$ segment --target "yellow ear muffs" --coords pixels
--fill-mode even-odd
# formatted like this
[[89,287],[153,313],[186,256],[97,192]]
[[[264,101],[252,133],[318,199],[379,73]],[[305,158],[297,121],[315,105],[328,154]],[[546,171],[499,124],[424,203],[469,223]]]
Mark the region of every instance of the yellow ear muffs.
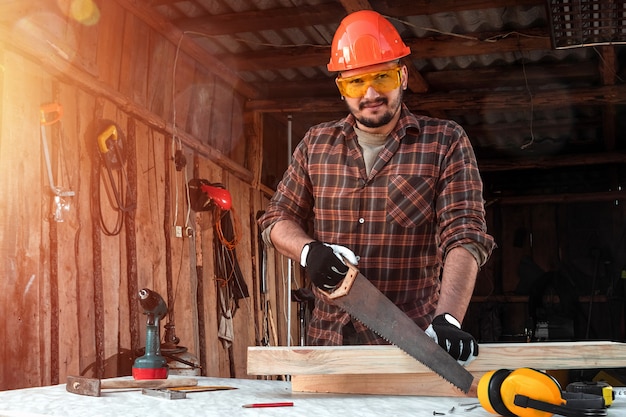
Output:
[[513,371],[506,369],[500,369],[496,371],[490,371],[483,375],[479,381],[477,389],[478,397],[482,407],[491,413],[509,417],[514,417],[515,415],[507,409],[502,400],[502,397],[500,391],[502,383],[509,375]]
[[566,404],[562,397],[562,391],[560,386],[556,380],[548,374],[529,368],[519,368],[508,375],[501,385],[500,394],[502,397],[502,401],[508,411],[519,417],[549,417],[554,413],[539,410],[528,406],[528,404],[523,402],[524,398],[553,405],[560,406]]
[[603,396],[592,394],[562,392],[559,383],[551,376],[543,372],[529,368],[521,368],[514,371],[503,369],[489,372],[483,375],[478,384],[477,391],[479,400],[482,406],[491,413],[509,417],[549,417],[555,414],[571,417],[606,416],[607,412]]

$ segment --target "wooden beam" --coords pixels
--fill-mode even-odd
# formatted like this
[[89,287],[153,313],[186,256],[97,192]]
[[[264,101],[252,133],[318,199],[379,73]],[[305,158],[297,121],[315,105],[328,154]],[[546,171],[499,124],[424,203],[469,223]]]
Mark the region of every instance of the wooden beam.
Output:
[[437,375],[433,374],[371,374],[365,375],[353,374],[331,375],[291,375],[291,392],[347,394],[394,395],[428,396],[435,397],[466,397],[473,398],[477,397],[476,386],[483,373],[473,373],[475,380],[473,387],[467,395]]
[[[248,347],[247,369],[249,375],[320,375],[367,374],[432,374],[431,370],[393,345],[378,346],[342,346],[326,347],[322,346],[286,347]],[[626,343],[599,341],[579,342],[498,343],[480,345],[480,355],[466,367],[471,372],[483,372],[503,368],[528,367],[547,370],[626,367]]]
[[374,10],[369,0],[339,0],[342,6],[348,14],[361,10]]
[[[471,109],[478,113],[490,110],[529,108],[530,102],[527,91],[503,91],[461,92],[452,94],[446,93],[418,94],[406,94],[404,101],[412,111],[418,112],[464,110]],[[565,106],[588,105],[603,105],[608,103],[621,104],[626,104],[626,85],[616,85],[614,86],[592,87],[572,89],[555,89],[539,91],[533,94],[533,106],[535,110],[542,108],[556,108]],[[306,98],[271,100],[251,100],[246,103],[247,110],[256,110],[264,112],[319,112],[321,108],[327,113],[336,113],[345,112],[345,105],[338,96],[331,98]]]
[[497,159],[479,159],[479,164],[481,172],[511,171],[533,169],[552,169],[562,167],[599,165],[614,164],[626,164],[626,153],[620,152],[606,152],[602,153],[571,155],[553,155],[531,158],[516,158],[507,160]]
[[487,86],[492,89],[506,87],[512,87],[525,88],[527,82],[530,88],[551,84],[568,85],[572,84],[585,85],[598,85],[600,78],[596,63],[590,62],[578,62],[574,65],[567,63],[544,64],[540,65],[530,64],[522,68],[522,66],[500,66],[477,68],[434,71],[422,74],[433,90],[438,91],[445,91],[483,89]]
[[406,395],[436,397],[466,397],[477,398],[476,387],[484,372],[473,372],[474,378],[474,383],[469,393],[466,394],[456,388],[438,375],[432,374],[379,374],[357,375],[353,374],[343,375],[291,375],[291,392],[313,392],[339,394],[401,395]]
[[430,15],[438,13],[451,12],[455,12],[496,8],[518,7],[531,7],[545,4],[545,0],[465,0],[461,1],[455,0],[386,0],[377,3],[376,10],[383,14],[394,16],[421,15]]
[[[616,61],[615,47],[611,45],[600,47],[600,69],[603,85],[615,85],[617,78],[617,71],[618,67]],[[615,105],[611,104],[607,104],[603,110],[604,123],[603,124],[603,135],[606,149],[610,150],[615,149],[617,138],[617,122]]]
[[605,46],[601,46],[599,55],[600,59],[599,71],[601,75],[602,79],[602,83],[605,85],[613,85],[616,83],[617,73],[617,69],[615,49],[614,45],[607,45]]
[[[520,35],[508,36],[511,32],[496,32],[469,34],[470,39],[446,35],[442,35],[425,38],[418,38],[404,39],[405,43],[411,48],[411,57],[422,59],[440,58],[473,55],[542,50],[551,49],[549,34],[543,29],[519,30]],[[299,46],[275,48],[271,50],[266,49],[238,54],[222,54],[216,57],[227,66],[241,70],[273,70],[291,68],[325,66],[330,55],[330,45],[319,45],[317,46]],[[490,42],[484,39],[495,39]]]
[[405,39],[405,43],[411,48],[412,56],[422,59],[441,58],[475,55],[498,54],[509,52],[518,52],[542,50],[551,50],[550,36],[546,28],[535,28],[519,30],[513,33],[509,32],[484,32],[464,34],[460,36],[445,35],[437,35],[430,37]]
[[[301,26],[311,26],[317,24],[330,24],[338,22],[348,13],[364,9],[375,10],[389,17],[396,17],[412,15],[428,15],[445,12],[450,12],[519,6],[531,7],[544,4],[544,0],[504,0],[500,1],[468,0],[460,2],[453,0],[423,0],[419,1],[407,0],[399,2],[377,2],[375,9],[369,0],[340,0],[340,4],[332,2],[323,3],[318,5],[267,9],[217,15],[205,15],[192,18],[173,19],[172,23],[183,30],[199,30],[215,35],[222,35],[245,32],[271,30]],[[147,0],[148,6],[172,5],[179,0]]]
[[584,193],[552,194],[547,195],[530,195],[506,196],[492,200],[490,204],[496,203],[500,205],[506,205],[510,206],[515,205],[546,204],[565,204],[591,202],[597,203],[598,202],[626,201],[626,191],[608,191],[606,192]]
[[[589,62],[582,62],[575,65],[559,63],[543,66],[531,65],[526,66],[525,73],[521,67],[512,68],[508,67],[479,68],[435,71],[421,73],[432,92],[444,92],[458,90],[465,90],[484,89],[487,85],[492,89],[506,87],[513,87],[524,88],[527,81],[530,87],[556,83],[562,85],[587,83],[593,85],[598,83],[600,79],[596,64]],[[306,96],[328,97],[332,98],[337,97],[339,93],[332,77],[324,77],[297,81],[282,80],[275,82],[262,82],[255,84],[267,99],[290,98]]]
[[171,22],[184,31],[200,31],[205,34],[214,36],[248,32],[254,32],[266,30],[276,30],[299,27],[308,27],[316,25],[324,25],[340,21],[346,14],[344,9],[339,3],[325,3],[317,6],[305,6],[282,8],[276,8],[265,10],[256,10],[216,15],[205,15],[197,17],[177,19]]

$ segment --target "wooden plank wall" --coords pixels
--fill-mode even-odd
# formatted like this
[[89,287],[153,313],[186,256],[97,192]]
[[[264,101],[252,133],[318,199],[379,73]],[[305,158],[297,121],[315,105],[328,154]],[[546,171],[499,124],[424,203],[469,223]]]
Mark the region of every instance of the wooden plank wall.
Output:
[[[246,350],[257,343],[263,316],[260,308],[255,215],[267,202],[267,196],[258,190],[261,163],[257,145],[247,146],[249,139],[260,140],[260,118],[243,114],[243,98],[183,52],[115,2],[100,1],[99,14],[87,23],[76,20],[59,2],[43,2],[24,16],[24,7],[0,18],[0,314],[0,390],[63,383],[68,375],[107,377],[129,374],[136,350],[145,342],[145,318],[137,301],[136,290],[147,287],[158,291],[174,312],[161,322],[172,319],[181,344],[202,361],[204,376],[246,377]],[[251,296],[240,301],[234,319],[234,342],[229,352],[218,339],[218,301],[214,259],[213,218],[210,212],[188,212],[185,185],[193,176],[224,184],[233,197],[233,214],[241,223],[241,239],[236,248],[238,261]],[[107,173],[101,166],[96,145],[96,120],[110,120],[119,127],[127,150],[126,168],[129,180],[123,194],[137,205],[135,210],[120,214],[107,196]],[[57,101],[64,108],[61,121],[45,128],[56,183],[75,192],[60,223],[51,218],[53,203],[46,170],[39,119],[40,104]],[[173,161],[173,150],[180,148],[188,164],[178,172]],[[195,231],[190,237],[175,238],[174,225]],[[119,233],[108,233],[122,220]],[[176,126],[172,126],[174,110]]]

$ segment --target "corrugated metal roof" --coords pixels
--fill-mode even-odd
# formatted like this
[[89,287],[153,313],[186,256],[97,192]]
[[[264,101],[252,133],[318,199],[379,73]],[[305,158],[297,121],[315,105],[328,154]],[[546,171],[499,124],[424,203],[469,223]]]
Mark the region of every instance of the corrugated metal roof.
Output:
[[[457,121],[467,129],[478,153],[486,155],[548,154],[578,147],[596,147],[601,142],[602,108],[565,103],[559,108],[533,105],[533,97],[540,91],[598,86],[602,81],[600,51],[592,47],[553,50],[550,41],[549,19],[544,2],[524,1],[504,7],[462,10],[457,2],[452,2],[453,10],[428,14],[402,14],[402,10],[415,10],[415,5],[403,7],[394,2],[369,1],[374,7],[401,13],[388,17],[405,39],[413,42],[414,52],[409,58],[414,67],[429,83],[429,93],[481,93],[485,96],[508,91],[529,99],[526,103],[514,108],[484,109],[445,109],[445,116]],[[265,10],[322,10],[326,8],[337,10],[336,17],[320,22],[312,15],[295,15],[294,25],[233,33],[202,35],[203,27],[187,31],[208,53],[217,57],[241,57],[246,64],[249,54],[273,54],[279,51],[289,51],[296,55],[318,47],[328,49],[335,31],[344,15],[336,2],[320,0],[238,0],[234,1],[196,0],[167,3],[155,7],[165,18],[177,24],[187,19],[203,18],[209,23],[212,19],[245,12]],[[257,69],[237,68],[236,60],[229,60],[233,69],[242,80],[253,85],[264,85],[268,95],[287,96],[282,86],[312,85],[310,95],[329,94],[337,98],[331,74],[326,70],[325,59],[311,60],[312,65],[284,67],[261,63]],[[615,47],[617,63],[624,61],[624,47]],[[545,47],[524,48],[524,41],[542,41],[534,43]],[[477,71],[477,80],[467,76],[468,71]],[[499,52],[497,46],[505,41],[509,46]],[[306,124],[307,115],[301,115],[296,119]],[[431,48],[420,54],[421,45]],[[320,117],[310,115],[311,124]],[[484,46],[478,54],[476,45]],[[304,26],[303,21],[315,22]],[[436,49],[439,41],[442,49]],[[567,66],[567,73],[561,72]]]

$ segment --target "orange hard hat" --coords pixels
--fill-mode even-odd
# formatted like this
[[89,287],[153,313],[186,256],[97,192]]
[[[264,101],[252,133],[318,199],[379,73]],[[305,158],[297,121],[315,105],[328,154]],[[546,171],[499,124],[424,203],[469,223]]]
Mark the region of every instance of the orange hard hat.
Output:
[[362,10],[350,14],[343,19],[333,38],[330,61],[327,66],[328,70],[332,72],[344,71],[396,60],[410,54],[410,48],[406,46],[395,28],[388,20],[378,13],[370,10]]

